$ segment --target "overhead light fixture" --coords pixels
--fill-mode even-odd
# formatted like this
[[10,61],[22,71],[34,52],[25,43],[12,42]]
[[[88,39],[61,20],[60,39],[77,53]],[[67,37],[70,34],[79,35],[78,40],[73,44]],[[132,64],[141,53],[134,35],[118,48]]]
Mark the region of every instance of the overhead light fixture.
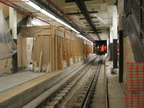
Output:
[[39,11],[41,11],[41,7],[40,7],[32,2],[30,0],[29,2],[25,2],[25,3]]
[[81,34],[79,35],[78,36],[92,43],[91,41],[86,38],[82,35]]
[[61,20],[57,18],[55,20],[60,23],[64,25],[74,31],[79,34],[81,32],[79,32],[73,28],[72,27]]
[[42,13],[53,19],[55,19],[57,18],[53,15],[49,13],[43,9],[42,8],[41,13]]
[[79,34],[80,32],[75,29],[61,20],[57,18],[53,15],[40,7],[34,3],[30,1],[29,2],[25,2],[25,3],[34,8],[42,13],[55,20],[61,24],[67,27],[75,32]]

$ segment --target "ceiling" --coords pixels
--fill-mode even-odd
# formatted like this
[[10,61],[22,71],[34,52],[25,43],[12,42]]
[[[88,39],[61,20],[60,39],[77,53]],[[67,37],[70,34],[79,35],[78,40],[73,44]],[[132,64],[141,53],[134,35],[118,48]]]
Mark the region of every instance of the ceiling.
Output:
[[[84,0],[84,3],[86,7],[91,21],[93,26],[95,27],[95,29],[90,26],[90,25],[86,19],[85,14],[84,16],[76,2],[72,2],[76,0],[37,0],[31,0],[42,7],[44,6],[37,1],[39,1],[43,2],[45,6],[49,7],[57,13],[62,18],[66,19],[65,22],[67,20],[67,22],[71,24],[71,22],[73,21],[75,24],[79,26],[79,28],[84,35],[92,37],[95,40],[99,40],[98,36],[99,36],[101,40],[107,40],[108,38],[108,29],[112,24],[112,12],[110,12],[108,7],[115,4],[115,0]],[[27,6],[21,3],[22,4],[14,3],[18,6],[24,9],[24,7],[26,7],[25,9],[30,12],[35,12],[35,10],[34,9]],[[40,16],[44,18],[45,17],[43,14],[39,13],[35,13],[35,15]],[[63,12],[69,17],[72,21],[69,22],[68,21]],[[51,19],[46,18],[47,20],[48,21],[57,24],[56,22],[55,22]],[[47,1],[51,1],[54,3],[53,5]],[[59,7],[56,9],[55,5]],[[58,10],[58,9],[61,11],[60,13]],[[79,0],[82,1],[83,3],[83,0]]]
[[[85,0],[84,2],[88,11],[92,21],[94,25],[97,30],[97,32],[101,40],[107,40],[108,38],[108,29],[112,24],[112,11],[111,13],[108,9],[108,6],[114,5],[115,4],[115,0]],[[87,33],[95,40],[99,40],[98,39],[97,35],[90,26],[89,24],[82,13],[81,12],[81,11],[77,5],[76,2],[64,2],[67,1],[75,1],[73,0],[51,0],[61,9],[83,29]]]

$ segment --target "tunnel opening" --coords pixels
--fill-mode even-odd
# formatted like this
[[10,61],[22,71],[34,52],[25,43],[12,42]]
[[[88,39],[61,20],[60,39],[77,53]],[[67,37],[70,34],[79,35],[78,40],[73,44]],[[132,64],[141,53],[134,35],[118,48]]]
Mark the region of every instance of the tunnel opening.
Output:
[[101,41],[96,41],[94,42],[95,48],[95,53],[98,55],[105,55],[107,52],[107,41],[105,40]]

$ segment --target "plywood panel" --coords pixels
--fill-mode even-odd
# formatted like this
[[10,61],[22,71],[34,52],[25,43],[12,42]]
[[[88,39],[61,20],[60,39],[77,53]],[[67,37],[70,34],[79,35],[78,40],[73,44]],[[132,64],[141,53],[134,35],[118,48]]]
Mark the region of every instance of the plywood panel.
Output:
[[9,7],[8,6],[1,3],[0,4],[1,8],[3,12],[5,18],[9,16]]
[[21,68],[22,66],[22,36],[18,36],[17,41],[17,46],[18,50],[17,48],[18,61],[18,68]]
[[52,45],[51,46],[52,58],[52,71],[54,71],[54,66],[55,68],[54,64],[55,66],[54,59],[54,47],[55,49],[54,44],[54,36],[52,34],[51,39],[52,37],[51,42]]
[[65,34],[65,38],[70,39],[71,34],[70,36],[70,34],[66,32]]
[[[91,42],[89,42],[79,37],[72,33],[66,31],[66,30],[58,28],[54,26],[55,27],[34,27],[22,28],[24,29],[28,29],[33,31],[36,32],[42,28],[42,31],[38,31],[40,32],[39,35],[36,35],[34,41],[33,60],[34,61],[36,61],[37,65],[42,64],[41,66],[48,64],[50,68],[50,71],[48,72],[52,72],[58,69],[59,70],[65,68],[67,67],[65,66],[69,66],[80,61],[84,58],[89,57],[90,54],[92,54],[92,47]],[[34,35],[34,33],[30,33],[22,37],[27,38],[31,36],[33,37]],[[25,44],[26,41],[22,41],[24,42],[23,46],[23,50],[26,45]],[[45,34],[46,35],[41,35],[41,34]],[[85,45],[84,43],[85,41]],[[44,29],[46,30],[43,30]],[[37,31],[34,31],[35,30]],[[50,33],[47,33],[48,32]],[[40,58],[41,57],[43,58]]]
[[[23,48],[22,53],[22,68],[24,68],[26,63],[25,63],[27,59],[25,59],[26,57],[26,52],[27,54],[26,49],[26,39],[24,38],[22,38],[22,50]],[[25,53],[24,54],[24,52],[25,52]]]
[[54,65],[55,63],[54,67],[55,65],[55,70],[59,69],[57,68],[58,64],[57,55],[58,44],[57,40],[57,36],[55,36],[54,39],[54,48],[55,46],[54,51]]
[[57,37],[57,45],[58,43],[57,53],[58,67],[58,69],[62,69],[62,38],[61,37]]
[[50,61],[49,57],[50,55],[49,56],[50,50],[49,46],[50,48],[49,44],[50,40],[49,38],[51,37],[43,37],[43,63],[42,61],[43,65],[45,64],[49,65],[47,64],[51,62]]
[[67,65],[68,66],[70,66],[70,40],[68,39],[66,39],[66,51],[67,59],[66,57]]
[[47,36],[52,34],[52,27],[50,26],[35,26],[33,27],[23,27],[21,33],[21,35],[25,36],[28,35],[34,36],[36,35],[39,36],[37,35],[41,36],[44,35],[42,36]]
[[33,38],[31,37],[29,38],[22,38],[22,62],[24,63],[22,63],[24,67],[28,67],[28,64],[29,66],[31,62],[32,64],[32,56],[33,42]]
[[71,35],[71,40],[75,40],[75,36],[73,35]]
[[50,35],[52,34],[52,30],[50,29],[43,29],[43,30],[37,33],[36,35],[41,35],[45,36]]
[[61,30],[56,30],[56,36],[64,37],[64,32],[60,31]]
[[39,65],[40,55],[41,49],[39,48],[41,48],[40,44],[41,46],[40,41],[41,41],[40,37],[36,37],[38,38],[35,38],[34,43],[35,44],[34,47],[35,51],[34,54],[36,63]]

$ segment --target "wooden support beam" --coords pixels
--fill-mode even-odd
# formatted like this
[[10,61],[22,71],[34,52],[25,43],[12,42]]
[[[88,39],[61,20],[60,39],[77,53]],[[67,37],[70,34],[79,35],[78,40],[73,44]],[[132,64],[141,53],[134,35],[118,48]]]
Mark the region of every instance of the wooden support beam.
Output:
[[52,56],[51,54],[52,60],[52,73],[54,70],[54,36],[52,34],[51,41],[51,49],[52,53],[51,51]]
[[49,43],[50,53],[49,51],[50,55],[49,53],[50,57],[50,72],[52,72],[52,37],[50,35],[49,41],[50,39]]
[[41,50],[40,54],[39,67],[39,72],[41,72],[42,68],[42,60],[43,52]]
[[62,67],[62,38],[61,37],[57,37],[58,40],[57,41],[58,46],[57,53],[57,57],[58,59],[57,58],[58,64],[58,69],[60,69],[61,71]]
[[57,41],[57,36],[55,36],[54,39],[54,47],[55,45],[54,52],[54,59],[55,63],[54,61],[55,66],[55,70],[57,70],[57,61],[58,63],[57,58],[57,47],[58,49],[57,44],[58,46]]
[[[40,34],[35,37],[32,36],[35,36],[32,34],[28,35],[24,34],[26,35],[23,35],[24,40],[26,38],[33,37],[33,45],[34,46],[33,51],[33,65],[35,61],[36,62],[40,68],[44,65],[47,64],[49,65],[49,72],[53,72],[54,71],[63,69],[62,61],[64,60],[67,62],[67,66],[69,66],[72,64],[70,61],[71,57],[73,59],[73,64],[77,62],[80,57],[80,61],[81,60],[84,58],[88,57],[88,55],[92,53],[90,42],[83,39],[77,36],[77,34],[71,33],[64,30],[65,29],[58,28],[54,26],[49,26],[47,27],[39,27],[43,29],[44,29],[44,36],[43,34],[42,36],[43,32],[39,33]],[[18,52],[19,50],[19,66],[23,66],[23,57],[22,52],[23,48],[21,48],[20,47],[22,47],[22,43],[23,41],[19,39],[18,41],[19,47]],[[28,30],[32,28],[33,31],[36,28],[40,28],[38,27],[27,27],[29,28],[25,28],[25,30],[28,29]],[[48,32],[48,35],[45,34]],[[41,70],[42,69],[38,70],[41,71]],[[76,59],[77,57],[77,61]]]
[[22,60],[23,62],[22,57],[23,57],[22,52],[22,36],[18,36],[17,43],[18,49],[17,54],[18,52],[18,68],[21,69],[22,67],[22,63],[23,65]]

